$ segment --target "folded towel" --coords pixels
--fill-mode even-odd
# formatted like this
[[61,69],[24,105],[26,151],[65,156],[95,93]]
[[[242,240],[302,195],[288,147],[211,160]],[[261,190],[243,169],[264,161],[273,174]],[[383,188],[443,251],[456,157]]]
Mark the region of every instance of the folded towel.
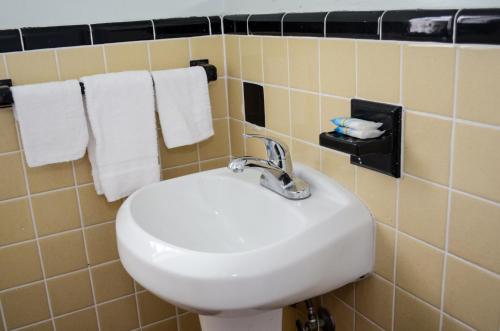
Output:
[[92,173],[97,194],[104,194],[108,201],[115,201],[128,195],[143,186],[160,180],[160,169],[158,157],[157,136],[156,130],[153,86],[150,74],[145,71],[133,71],[82,77],[85,88],[85,99],[91,130],[91,134],[88,151],[92,167]]
[[80,87],[78,81],[74,80],[46,83],[11,87],[14,101],[14,109],[20,128],[21,137],[28,166],[33,167],[79,159],[84,155],[89,138]]
[[208,88],[208,84],[205,70],[202,67],[196,66],[195,67],[152,72],[155,85],[156,99],[162,132],[166,146],[170,148],[193,144],[199,142],[208,138],[214,134],[212,123],[211,109]]

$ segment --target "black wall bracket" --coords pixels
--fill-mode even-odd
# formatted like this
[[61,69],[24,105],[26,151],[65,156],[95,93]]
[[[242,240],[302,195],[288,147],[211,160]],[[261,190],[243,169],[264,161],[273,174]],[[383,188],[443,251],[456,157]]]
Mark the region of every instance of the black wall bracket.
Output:
[[201,59],[199,60],[191,60],[190,62],[190,66],[200,66],[204,68],[206,73],[208,82],[215,81],[217,80],[217,68],[215,65],[209,64],[209,60],[207,59]]
[[382,122],[383,124],[380,129],[386,131],[381,137],[363,140],[351,137],[335,132],[324,132],[319,135],[320,145],[326,147],[350,154],[351,163],[366,168],[386,174],[393,177],[399,178],[401,174],[401,143],[402,107],[388,104],[352,99],[351,102],[351,117],[377,122]]
[[12,95],[10,88],[12,85],[12,80],[10,79],[2,79],[4,80],[0,80],[0,108],[2,107],[6,107],[10,106],[13,102]]

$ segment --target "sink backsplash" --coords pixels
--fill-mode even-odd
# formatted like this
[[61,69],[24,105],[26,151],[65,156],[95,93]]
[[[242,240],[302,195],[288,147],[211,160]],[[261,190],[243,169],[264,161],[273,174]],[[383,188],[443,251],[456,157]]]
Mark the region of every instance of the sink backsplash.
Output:
[[[60,30],[24,29],[22,37],[17,29],[0,31],[0,79],[11,78],[15,85],[77,78],[84,75],[126,70],[188,67],[190,59],[207,58],[218,67],[219,79],[210,84],[215,136],[201,144],[169,150],[160,143],[163,180],[226,165],[231,156],[252,155],[265,157],[261,143],[243,139],[242,133],[265,133],[289,144],[293,159],[320,170],[356,193],[368,206],[377,221],[376,264],[373,276],[318,298],[335,316],[338,330],[498,330],[500,299],[500,171],[500,108],[500,44],[496,22],[483,20],[484,25],[474,25],[474,18],[495,17],[500,10],[469,10],[455,11],[340,12],[284,15],[230,15],[224,18],[210,16],[209,27],[189,19],[174,22],[176,27],[153,32],[152,26],[134,23],[122,25],[121,36],[108,37],[99,45],[88,36],[82,36],[82,27],[75,28],[77,38],[47,42]],[[73,330],[76,324],[83,330],[198,330],[197,317],[158,299],[129,277],[117,256],[114,221],[120,203],[108,203],[94,192],[88,159],[30,169],[25,165],[17,127],[10,109],[1,109],[0,120],[0,329]],[[330,118],[349,115],[351,97],[404,106],[403,168],[401,180],[350,165],[349,156],[318,146],[319,132],[332,130]],[[261,85],[264,91],[264,127],[245,122],[245,117],[243,82]],[[284,331],[294,330],[294,319],[303,315],[302,307],[285,310]],[[127,29],[141,29],[127,35]]]

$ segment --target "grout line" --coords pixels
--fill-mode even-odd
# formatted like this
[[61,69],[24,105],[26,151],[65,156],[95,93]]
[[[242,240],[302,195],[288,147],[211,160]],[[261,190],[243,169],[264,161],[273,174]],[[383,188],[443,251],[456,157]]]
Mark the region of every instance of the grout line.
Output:
[[377,324],[362,314],[361,312],[357,311],[356,310],[356,314],[358,314],[360,316],[370,324],[376,328],[381,331],[385,331],[382,327]]
[[[281,37],[284,37],[284,20],[285,16],[289,13],[284,13],[284,14],[281,19]],[[280,36],[276,36],[274,37],[278,37]]]
[[176,315],[173,315],[171,316],[157,321],[144,325],[143,328],[157,325],[166,321],[177,319],[177,312]]
[[[60,274],[54,275],[55,276],[50,276],[46,278],[47,281],[54,280],[61,278],[79,273],[90,269],[91,270],[99,268],[110,264],[115,263],[120,261],[119,258],[92,265],[87,266],[89,267],[84,267],[80,269],[74,270]],[[8,292],[14,290],[20,289],[34,285],[44,282],[44,279],[41,279],[14,286],[0,290],[0,294]]]
[[20,51],[25,51],[25,48],[23,36],[21,28],[16,29],[18,30],[20,39],[21,46],[22,50]]
[[354,58],[355,64],[355,98],[359,98],[359,58],[358,51],[359,53],[358,46],[358,42],[356,41],[354,41],[354,47],[355,49],[354,54],[355,60]]
[[2,55],[2,61],[1,61],[4,68],[4,71],[6,75],[6,77],[10,77],[8,70],[7,60],[7,56],[3,54]]
[[[287,77],[288,99],[288,103],[289,131],[288,129],[290,139],[290,143],[289,150],[291,155],[293,155],[293,136],[292,127],[293,127],[292,123],[293,123],[292,119],[293,115],[292,108],[291,91],[292,91],[290,87],[291,83],[291,74],[290,76],[291,70],[290,51],[290,47],[289,42],[290,38],[285,38],[286,42],[286,46],[287,68]],[[321,151],[320,153],[320,158],[321,156]],[[286,14],[283,17],[284,20],[284,17]]]
[[395,222],[395,231],[394,246],[393,269],[393,276],[392,283],[393,287],[392,310],[392,330],[395,330],[395,318],[396,296],[396,288],[397,264],[398,242],[398,235],[400,232],[399,228],[400,204],[400,183],[401,179],[400,178],[396,180],[396,199]]
[[10,331],[24,331],[32,328],[46,323],[51,322],[51,319],[47,319],[39,321],[38,321],[25,325],[21,326],[17,328],[10,329]]
[[177,330],[180,331],[181,331],[180,320],[179,308],[176,305],[175,307],[175,312]]
[[262,80],[261,84],[265,82],[265,78],[264,61],[264,39],[263,37],[259,37],[260,39],[260,44],[261,62],[261,70]]
[[453,21],[453,29],[452,44],[454,45],[456,44],[457,26],[457,22],[459,15],[462,10],[462,8],[461,8],[459,9],[458,9],[454,16]]
[[[38,240],[42,240],[55,237],[66,234],[68,234],[79,231],[84,231],[88,229],[105,225],[116,222],[114,221],[116,220],[110,220],[112,221],[107,221],[94,224],[86,225],[82,227],[74,228],[44,235],[40,235],[38,236]],[[25,240],[7,244],[0,247],[0,249],[8,248],[32,242],[37,240],[36,238],[33,238]],[[27,199],[27,197],[23,197],[23,199]]]
[[402,105],[403,105],[403,57],[403,47],[400,43],[399,48],[399,69],[400,73],[399,78],[399,104]]
[[[394,331],[396,327],[395,322],[396,324],[396,287],[397,267],[398,245],[398,241],[400,229],[399,230],[400,212],[400,198],[401,182],[401,178],[396,179],[396,180],[395,223],[394,254],[393,261],[393,268],[392,283],[393,287],[392,308],[391,316],[392,320],[391,326]],[[399,68],[400,72],[399,79],[399,103],[402,104],[403,92],[402,86],[403,78],[403,47],[399,44]],[[402,150],[404,149],[404,144],[401,142]],[[385,10],[381,17],[380,22],[382,22],[382,17],[385,13]],[[400,173],[402,168],[402,164],[400,164]],[[402,152],[400,159],[403,159]],[[403,137],[403,132],[401,132],[401,137]]]
[[[230,125],[231,124],[230,119],[229,108],[228,95],[228,91],[227,78],[224,77],[223,81],[225,94],[224,92],[224,102],[226,111],[227,123],[228,146],[229,150],[229,156],[231,156],[232,152],[231,130]],[[224,71],[227,76],[227,64],[226,37],[222,36],[223,57],[224,61]]]
[[153,35],[153,40],[154,40],[158,39],[156,37],[156,33],[155,24],[153,19],[150,20],[151,23]]
[[[85,255],[87,266],[88,274],[90,281],[92,296],[94,304],[97,302],[96,299],[93,276],[91,272],[89,255],[88,251],[88,247],[86,235],[86,231],[83,230],[84,228],[83,212],[81,206],[81,201],[79,191],[78,189],[75,189],[80,223],[83,240]],[[76,170],[74,161],[72,161],[72,173],[74,182],[76,185],[77,181]],[[96,305],[94,309],[95,311],[96,317],[98,330],[101,330],[100,322],[99,318],[99,314]]]
[[415,300],[421,303],[434,310],[439,311],[439,308],[427,302],[409,291],[405,289],[400,286],[396,285],[395,288],[400,291],[410,296]]
[[445,316],[457,323],[459,324],[466,329],[470,331],[474,331],[477,329],[475,329],[464,322],[450,315],[445,312],[443,312],[443,316]]
[[483,128],[496,130],[500,130],[500,125],[495,125],[478,122],[462,119],[456,118],[454,120],[455,124],[456,123],[469,125],[478,127]]
[[[201,159],[200,154],[200,145],[198,142],[196,145],[197,154],[197,158],[198,172],[202,171],[201,170],[201,168],[200,159]],[[188,41],[188,47],[189,55],[189,59],[192,60],[192,51],[191,38],[189,38]],[[225,63],[225,60],[224,61]]]
[[[137,283],[134,278],[133,281],[134,295],[136,308],[138,321],[139,325],[139,329],[142,330],[143,324],[142,326],[141,315],[139,306],[138,293],[137,287]],[[97,308],[96,309],[97,311]]]
[[4,152],[0,153],[0,157],[5,156],[13,155],[18,153],[22,151],[23,150],[16,150],[14,151]]
[[61,76],[59,60],[58,53],[56,50],[56,49],[53,50],[55,65],[56,65],[56,69],[57,77],[59,81],[61,80]]
[[[151,51],[150,47],[151,43],[149,41],[148,43],[146,43],[147,56],[148,64],[148,68],[151,75],[152,68]],[[156,100],[156,95],[155,97],[155,115],[157,111]],[[155,117],[155,127],[156,125],[156,115]],[[153,87],[153,92],[155,93],[155,89]],[[153,82],[153,86],[154,86],[154,80]],[[152,80],[152,77],[151,78]]]
[[252,15],[253,14],[249,14],[247,18],[246,22],[247,36],[250,36],[251,35],[249,27],[249,22],[250,18]]
[[[318,90],[321,94],[322,89],[321,78],[321,69],[320,71],[321,63],[321,42],[318,38],[317,44],[317,48],[318,72]],[[319,95],[317,96],[318,100],[318,107],[319,116],[318,126],[321,133],[322,130],[322,124],[323,102],[323,98]],[[323,157],[324,151],[320,148],[319,155],[319,167],[320,171],[323,171]],[[324,21],[325,33],[325,37],[326,35],[326,19],[329,13],[329,11],[325,17]]]
[[[247,132],[246,117],[244,109],[244,96],[243,75],[243,67],[241,47],[241,41],[242,37],[241,36],[237,36],[238,46],[238,50],[239,70],[240,78],[236,78],[239,82],[240,83],[241,95],[241,102],[239,106],[239,110],[238,110],[243,119],[244,124],[243,125],[243,131],[245,135]],[[243,142],[244,154],[247,155],[247,150],[248,150],[247,146],[247,142],[246,138],[243,138]]]
[[[54,319],[54,316],[50,294],[48,288],[47,279],[47,275],[43,261],[43,257],[40,245],[37,225],[35,219],[35,215],[32,203],[31,194],[30,190],[29,183],[26,166],[23,155],[21,153],[21,160],[24,179],[25,183],[25,187],[27,194],[28,205],[32,222],[33,230],[39,258],[40,268],[42,272],[42,280],[43,282],[49,309],[49,314],[52,324],[54,331],[57,331]],[[18,142],[19,144],[21,140],[20,137],[20,131],[18,126],[16,124],[16,130]]]
[[387,10],[385,10],[379,18],[378,21],[378,27],[379,37],[378,41],[384,40],[382,39],[383,25],[383,17],[387,12]]
[[323,34],[323,38],[326,38],[327,36],[327,19],[329,15],[332,12],[330,11],[329,10],[325,16],[323,23],[323,30],[324,28]]
[[[54,193],[66,191],[72,189],[76,189],[93,185],[93,183],[85,183],[83,184],[75,185],[71,186],[67,186],[46,191],[43,192],[31,193],[31,197],[36,197],[45,195],[50,193]],[[7,199],[0,201],[0,203],[7,202],[15,200],[19,200],[19,199],[27,197],[27,195],[23,196],[17,197]],[[23,155],[22,152],[21,155]]]
[[443,319],[444,307],[445,291],[448,255],[449,243],[449,234],[451,219],[451,211],[452,193],[451,189],[453,185],[453,166],[455,145],[456,127],[456,123],[455,121],[457,109],[458,79],[458,73],[460,57],[460,52],[455,48],[455,65],[453,95],[453,106],[451,134],[450,145],[449,173],[448,182],[448,189],[447,210],[445,232],[445,241],[444,250],[445,252],[443,261],[441,285],[440,306],[440,314],[439,329],[443,330]]
[[104,44],[100,47],[102,48],[102,52],[104,65],[104,69],[105,73],[108,73],[108,64],[106,50],[105,46],[104,45],[106,44]]
[[206,16],[206,17],[208,21],[209,34],[211,37],[212,33],[211,20],[209,16]]
[[94,45],[93,35],[92,26],[91,24],[88,24],[89,30],[90,41],[90,45]]
[[0,313],[1,323],[3,326],[3,330],[8,330],[7,325],[6,318],[3,309],[3,305],[0,297]]

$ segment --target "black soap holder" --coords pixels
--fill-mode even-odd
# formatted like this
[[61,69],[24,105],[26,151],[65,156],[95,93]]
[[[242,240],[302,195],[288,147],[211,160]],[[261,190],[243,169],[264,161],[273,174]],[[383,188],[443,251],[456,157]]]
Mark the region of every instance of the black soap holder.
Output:
[[361,139],[355,138],[335,132],[325,132],[321,133],[319,138],[321,146],[337,150],[351,155],[350,159],[351,163],[359,166],[383,173],[396,178],[400,178],[401,156],[401,125],[402,107],[388,104],[352,99],[351,102],[351,117],[371,121],[384,123],[379,129],[386,131],[381,137],[370,139]]

